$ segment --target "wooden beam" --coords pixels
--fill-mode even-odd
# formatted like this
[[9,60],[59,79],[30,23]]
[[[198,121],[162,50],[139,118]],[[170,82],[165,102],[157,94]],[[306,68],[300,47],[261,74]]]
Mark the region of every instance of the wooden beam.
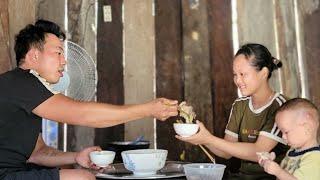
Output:
[[209,24],[210,46],[211,71],[212,87],[213,100],[214,128],[214,132],[217,136],[222,137],[224,136],[224,131],[226,124],[228,120],[230,110],[233,102],[237,97],[237,89],[233,81],[232,67],[234,55],[233,54],[232,30],[231,17],[231,0],[223,1],[217,0],[213,0],[208,4],[209,12]]
[[[182,13],[183,45],[183,56],[185,100],[193,106],[197,115],[196,119],[197,119],[203,122],[210,132],[213,132],[212,96],[211,81],[211,74],[210,57],[209,42],[207,1],[182,1]],[[207,158],[197,146],[186,144],[186,160],[193,162],[199,162],[207,160]]]
[[[237,98],[237,89],[233,81],[232,65],[233,61],[233,50],[232,33],[231,0],[222,1],[218,0],[208,1],[209,23],[209,27],[210,45],[209,43],[210,50],[211,72],[211,84],[212,92],[213,126],[213,131],[216,136],[223,138],[225,134],[224,132],[228,119],[233,101]],[[237,169],[238,165],[236,162],[230,163],[231,168]],[[223,158],[216,157],[218,162],[225,162]]]
[[[120,105],[124,103],[124,93],[123,66],[123,39],[122,8],[123,0],[112,1],[114,0],[102,0],[98,2],[98,18],[97,39],[97,62],[98,74],[97,97],[97,102],[103,102]],[[122,141],[124,138],[124,125],[119,125],[113,127],[97,129],[95,131],[95,137],[94,144],[102,147],[106,147],[108,141]],[[112,22],[105,22],[103,15],[103,6],[110,6],[112,11]]]
[[[305,1],[305,9],[308,2],[309,7],[313,8],[313,10],[306,11],[301,14],[303,31],[302,38],[304,42],[305,52],[305,57],[304,62],[306,71],[307,81],[309,82],[307,87],[310,93],[308,97],[317,107],[320,107],[320,69],[320,63],[319,59],[320,55],[320,30],[319,25],[320,11],[320,7],[315,6],[316,1]],[[299,9],[302,9],[301,4],[299,4]]]
[[[156,91],[157,97],[165,97],[179,100],[180,102],[184,99],[183,76],[183,69],[181,59],[182,53],[182,49],[181,4],[181,0],[155,0],[155,9],[156,11],[155,16],[156,50]],[[164,122],[157,121],[156,131],[157,137],[157,147],[160,149],[168,149],[168,160],[181,160],[179,155],[183,154],[185,143],[176,139],[173,125],[177,117],[173,117]]]
[[[131,0],[129,1],[123,1],[124,27],[123,33],[125,38],[124,43],[124,65],[125,63],[124,72],[124,85],[125,103],[127,104],[140,103],[154,99],[155,95],[154,89],[155,79],[155,51],[154,28],[153,1],[147,0]],[[146,139],[151,141],[151,147],[154,147],[155,138],[154,133],[154,121],[150,118],[146,118],[142,120],[131,122],[125,124],[125,140],[132,140],[143,134]]]
[[301,83],[301,79],[299,75],[299,68],[298,53],[297,44],[295,23],[298,23],[295,21],[294,6],[293,1],[275,1],[275,12],[276,18],[275,16],[276,26],[276,31],[278,35],[279,57],[276,57],[281,60],[283,64],[283,68],[279,70],[281,74],[283,91],[284,94],[289,97],[296,97],[301,95],[302,93]]

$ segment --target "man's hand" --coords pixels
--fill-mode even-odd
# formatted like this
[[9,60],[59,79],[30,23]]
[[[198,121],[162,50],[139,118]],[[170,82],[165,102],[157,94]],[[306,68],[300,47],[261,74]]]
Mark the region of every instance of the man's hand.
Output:
[[90,159],[90,155],[89,157],[90,152],[95,151],[99,151],[103,150],[101,148],[97,146],[92,146],[94,147],[89,147],[82,150],[83,151],[78,152],[75,158],[75,161],[81,166],[87,168],[92,168],[97,169],[96,166],[94,166]]
[[165,98],[159,98],[147,103],[150,105],[151,115],[157,119],[161,120],[163,121],[172,116],[177,116],[178,114],[178,101],[174,100],[170,100]]
[[192,144],[197,145],[201,144],[206,145],[208,138],[208,137],[213,136],[205,127],[204,124],[199,121],[196,121],[196,122],[199,126],[199,132],[196,134],[189,137],[182,137],[178,135],[174,136],[178,139],[183,141],[188,142]]

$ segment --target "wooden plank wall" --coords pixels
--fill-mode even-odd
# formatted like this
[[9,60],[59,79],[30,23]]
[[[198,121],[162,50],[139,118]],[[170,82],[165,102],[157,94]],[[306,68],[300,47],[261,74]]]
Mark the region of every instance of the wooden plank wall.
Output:
[[[181,59],[182,57],[182,50],[181,7],[181,0],[156,0],[155,3],[156,16],[155,14],[156,60],[156,89],[157,97],[165,97],[179,100],[181,102],[184,98],[183,68]],[[157,121],[157,130],[156,128],[158,148],[161,149],[171,149],[168,153],[168,159],[173,160],[180,160],[180,155],[184,155],[185,144],[174,137],[175,133],[173,128],[173,124],[177,117],[174,117],[164,122]]]
[[298,4],[298,9],[300,10],[301,26],[303,31],[302,36],[303,42],[302,46],[305,51],[305,57],[304,57],[306,76],[307,74],[308,88],[309,94],[308,98],[317,105],[318,108],[320,108],[320,59],[319,61],[320,53],[320,25],[319,21],[320,17],[320,4],[319,0],[315,1],[308,0]]
[[[237,2],[238,29],[239,42],[240,46],[246,43],[257,43],[265,45],[269,50],[273,56],[277,56],[276,41],[274,23],[274,7],[272,1],[258,0],[241,0]],[[277,92],[280,92],[281,90],[279,73],[273,73],[272,77],[271,77],[270,81],[272,85]]]
[[[124,42],[123,47],[125,52],[124,55],[124,86],[125,104],[133,104],[145,102],[154,99],[155,95],[154,89],[155,79],[155,59],[154,26],[153,5],[153,1],[147,0],[127,0],[123,2],[124,30],[123,29]],[[151,142],[150,147],[156,147],[154,130],[155,122],[152,118],[145,118],[138,121],[133,121],[125,124],[125,140],[132,140],[141,135]]]
[[43,19],[55,22],[56,23],[64,30],[65,28],[65,1],[63,0],[57,0],[53,1],[47,0],[41,0],[41,2],[38,2],[37,6],[36,7],[36,19]]
[[[233,59],[232,25],[231,10],[231,1],[211,0],[213,1],[208,1],[209,25],[210,44],[211,74],[212,105],[213,117],[213,131],[216,136],[220,137],[224,137],[224,132],[225,128],[229,115],[232,103],[237,97],[237,92],[236,87],[233,81],[232,65]],[[233,167],[237,167],[237,163],[232,159],[230,163]],[[217,161],[225,163],[224,159],[217,157]]]
[[[209,44],[208,20],[207,1],[182,1],[182,27],[183,49],[183,54],[184,80],[184,86],[185,100],[193,106],[197,115],[196,119],[197,119],[203,122],[209,131],[213,132],[212,102],[211,89],[211,74]],[[200,148],[194,145],[186,144],[186,159],[190,160],[194,162],[199,161],[199,162],[203,161],[207,158]]]
[[[186,100],[194,106],[199,118],[205,123],[207,127],[217,135],[221,137],[224,135],[224,129],[232,102],[237,96],[235,87],[232,80],[233,76],[232,73],[223,73],[229,72],[232,67],[233,53],[231,27],[231,1],[210,1],[207,5],[204,1],[199,4],[191,4],[187,1],[159,1],[156,1],[156,31],[157,77],[157,97],[164,96],[180,100]],[[181,160],[181,155],[185,154],[185,161],[204,162],[208,160],[196,146],[190,146],[175,139],[172,124],[176,117],[164,123],[157,122],[157,136],[159,147],[170,149],[168,156],[172,160]],[[180,11],[180,7],[184,14]]]
[[16,64],[14,50],[14,43],[15,35],[24,27],[28,24],[34,22],[36,18],[36,9],[37,3],[36,5],[36,0],[27,0],[23,1],[17,0],[9,0],[8,2],[9,22],[9,36],[10,54],[13,66],[16,67]]
[[237,97],[236,87],[233,81],[233,73],[231,73],[232,69],[233,57],[232,29],[231,16],[231,1],[223,1],[215,0],[208,3],[209,13],[209,21],[211,25],[209,26],[210,38],[210,49],[211,69],[213,109],[214,120],[213,125],[214,129],[214,133],[220,137],[224,137],[224,128],[227,122],[226,117],[228,117],[230,112],[231,106],[233,102]]
[[281,60],[284,66],[279,70],[281,74],[280,74],[283,93],[289,97],[296,97],[302,94],[302,90],[301,83],[301,79],[299,75],[299,65],[297,44],[297,40],[296,35],[297,31],[295,27],[294,5],[293,1],[275,1],[274,8],[275,6],[275,17],[276,22],[275,29],[278,35],[278,41],[277,41],[279,49],[279,53],[277,58]]
[[[112,1],[114,0],[99,0],[98,3],[98,12],[97,43],[97,64],[98,74],[97,97],[97,101],[115,104],[124,104],[123,60],[123,38],[122,34],[123,30],[122,17],[122,8],[123,0]],[[94,144],[100,145],[105,148],[107,141],[120,141],[124,140],[124,125],[119,125],[113,127],[97,129],[96,128],[95,133]],[[112,12],[112,22],[104,22],[103,17],[102,9],[105,4],[111,6]]]

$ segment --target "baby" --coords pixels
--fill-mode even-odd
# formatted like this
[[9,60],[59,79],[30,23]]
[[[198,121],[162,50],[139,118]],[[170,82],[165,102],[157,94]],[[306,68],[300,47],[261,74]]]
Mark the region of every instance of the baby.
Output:
[[282,133],[282,137],[291,148],[287,153],[285,158],[282,161],[280,166],[272,160],[275,158],[274,153],[257,153],[259,159],[259,163],[267,173],[275,175],[278,179],[283,180],[299,179],[300,180],[320,180],[320,149],[319,142],[317,141],[319,125],[319,111],[316,106],[306,99],[300,98],[296,98],[288,101],[277,110],[275,120]]

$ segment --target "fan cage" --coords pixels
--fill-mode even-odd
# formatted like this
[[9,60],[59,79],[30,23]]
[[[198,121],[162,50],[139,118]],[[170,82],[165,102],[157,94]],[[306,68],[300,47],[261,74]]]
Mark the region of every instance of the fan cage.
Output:
[[70,78],[70,84],[66,92],[66,95],[74,99],[82,101],[88,101],[92,100],[96,93],[97,79],[97,75],[96,64],[86,50],[81,47],[77,44],[67,40],[67,52],[66,50],[67,56],[67,66],[66,70]]

